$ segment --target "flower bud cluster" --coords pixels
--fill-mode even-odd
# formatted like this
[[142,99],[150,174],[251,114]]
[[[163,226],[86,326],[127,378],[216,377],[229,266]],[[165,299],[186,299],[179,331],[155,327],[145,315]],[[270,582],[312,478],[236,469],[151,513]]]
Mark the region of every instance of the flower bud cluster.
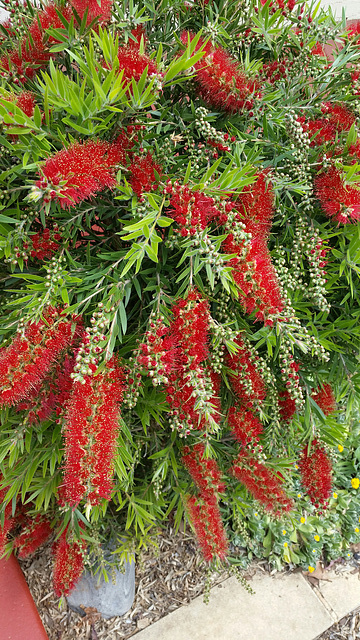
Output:
[[304,398],[302,389],[300,385],[300,379],[297,373],[299,369],[299,365],[297,364],[291,351],[292,347],[292,343],[290,339],[286,337],[283,337],[280,343],[279,354],[279,361],[281,378],[290,396],[295,402],[298,409],[302,409],[304,402]]
[[236,136],[232,136],[230,137],[228,133],[224,133],[219,131],[208,122],[206,121],[206,117],[209,113],[207,109],[203,107],[198,107],[195,112],[196,119],[195,120],[195,125],[197,132],[208,142],[206,143],[222,152],[231,152],[231,147],[228,143],[229,139],[233,144],[236,140]]
[[90,319],[90,326],[85,329],[82,341],[76,355],[76,363],[74,370],[71,376],[74,381],[85,385],[85,376],[92,376],[95,371],[106,344],[107,337],[104,333],[110,322],[111,318],[111,314],[115,311],[115,307],[107,308],[103,302],[98,302],[98,311],[95,311]]
[[305,254],[309,264],[309,274],[310,280],[309,284],[303,283],[302,288],[307,297],[313,300],[320,310],[326,312],[330,312],[330,306],[326,299],[326,292],[325,287],[326,281],[326,274],[324,268],[327,263],[325,258],[329,248],[324,248],[323,242],[319,236],[318,230],[314,228],[310,228],[305,219],[301,216],[298,221],[295,233],[294,243],[292,249],[290,263],[296,279],[300,283],[302,279],[301,258]]
[[294,177],[298,180],[303,182],[308,188],[308,192],[305,192],[302,198],[301,206],[306,211],[311,208],[312,178],[308,156],[310,148],[310,139],[309,135],[304,129],[301,123],[297,117],[294,110],[290,110],[286,115],[286,126],[289,137],[294,141],[290,145],[294,161],[287,166],[287,172],[279,172],[279,178],[289,178]]
[[[184,423],[185,414],[176,408],[170,413],[169,424],[172,431],[177,430],[180,438],[189,436],[193,430],[200,428],[201,424],[201,418],[204,423],[201,428],[206,429],[203,434],[205,438],[210,433],[215,433],[219,427],[217,420],[217,410],[214,406],[214,401],[215,393],[212,380],[203,367],[199,366],[194,369],[188,370],[187,374],[184,379],[186,387],[190,393],[187,393],[184,399],[187,403],[190,399],[193,406],[193,412],[198,416],[198,422],[190,418],[186,422],[186,427]],[[180,397],[180,392],[176,396]],[[169,385],[167,390],[169,394]]]
[[63,284],[64,274],[66,273],[64,267],[64,263],[66,263],[66,258],[60,255],[56,257],[54,256],[46,265],[45,287],[50,291],[56,290],[58,286]]

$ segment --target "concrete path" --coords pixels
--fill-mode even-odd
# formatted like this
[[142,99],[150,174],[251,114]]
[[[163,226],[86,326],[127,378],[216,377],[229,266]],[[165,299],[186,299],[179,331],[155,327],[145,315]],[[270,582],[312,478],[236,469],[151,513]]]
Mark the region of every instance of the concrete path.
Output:
[[233,577],[212,588],[209,605],[205,605],[199,596],[188,605],[182,607],[135,635],[136,640],[313,640],[335,622],[360,604],[360,586],[359,573],[353,574],[348,572],[338,576],[333,573],[326,574],[326,580],[321,580],[318,587],[312,587],[302,573],[255,576],[250,583],[256,594],[251,596]]

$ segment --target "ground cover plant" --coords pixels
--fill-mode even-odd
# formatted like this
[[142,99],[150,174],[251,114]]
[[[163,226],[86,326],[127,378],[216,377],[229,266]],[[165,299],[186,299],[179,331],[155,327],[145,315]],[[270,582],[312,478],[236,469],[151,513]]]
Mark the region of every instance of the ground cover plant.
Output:
[[[360,78],[359,27],[338,23],[318,5],[290,0],[223,2],[124,2],[72,0],[38,7],[7,0],[11,18],[1,29],[1,196],[1,308],[0,389],[1,551],[27,556],[55,531],[54,582],[56,593],[67,594],[76,582],[88,557],[97,557],[100,571],[107,569],[99,545],[110,538],[118,540],[113,562],[122,560],[156,539],[156,529],[167,517],[190,520],[208,563],[243,566],[239,545],[278,564],[288,562],[312,568],[326,541],[328,557],[349,552],[349,544],[357,539],[358,502],[359,298],[360,143],[358,137]],[[333,58],[326,57],[327,43],[332,42]]]

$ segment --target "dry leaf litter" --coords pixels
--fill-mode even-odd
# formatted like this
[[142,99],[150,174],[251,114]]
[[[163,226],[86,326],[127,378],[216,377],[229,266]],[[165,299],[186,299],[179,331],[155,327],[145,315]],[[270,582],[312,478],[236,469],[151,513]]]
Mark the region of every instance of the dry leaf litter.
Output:
[[[181,530],[176,533],[170,524],[165,530],[161,530],[157,539],[157,548],[151,548],[142,553],[141,560],[136,565],[135,599],[132,608],[125,615],[105,620],[92,608],[85,609],[86,615],[82,618],[68,608],[67,603],[56,597],[52,589],[51,575],[53,562],[51,552],[51,545],[45,546],[31,558],[21,561],[20,564],[50,640],[112,640],[127,639],[182,605],[188,604],[192,599],[203,593],[205,584],[205,566],[196,541],[190,532]],[[215,584],[227,578],[227,573],[220,575],[215,572],[211,578],[211,584]]]

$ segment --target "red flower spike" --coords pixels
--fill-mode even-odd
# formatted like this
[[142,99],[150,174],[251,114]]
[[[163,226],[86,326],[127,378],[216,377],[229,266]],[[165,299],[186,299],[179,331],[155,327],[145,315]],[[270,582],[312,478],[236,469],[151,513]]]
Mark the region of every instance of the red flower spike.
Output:
[[119,141],[112,144],[106,141],[94,140],[89,140],[83,143],[75,142],[66,149],[61,150],[47,160],[42,168],[42,178],[35,184],[39,189],[43,190],[43,183],[47,181],[51,190],[48,196],[51,200],[55,199],[59,201],[62,208],[71,207],[105,189],[114,187],[116,183],[115,176],[115,168],[117,164],[124,164],[128,149],[125,145],[126,138],[122,135]]
[[[217,109],[231,113],[235,113],[244,109],[252,109],[255,97],[260,97],[258,79],[248,78],[244,72],[240,70],[238,62],[230,57],[221,47],[215,47],[209,42],[204,47],[205,54],[194,66],[196,73],[196,79],[200,90],[199,92],[203,100],[209,105]],[[192,39],[195,36],[185,31],[181,36],[182,43],[187,46],[188,38]],[[199,39],[195,49],[197,52],[204,44],[204,40]]]
[[319,174],[315,179],[315,194],[320,202],[322,208],[328,217],[334,219],[340,224],[345,224],[360,220],[360,191],[349,185],[346,185],[338,169],[333,166],[324,173]]
[[326,416],[336,411],[336,402],[334,394],[332,388],[330,384],[326,384],[311,395],[312,397],[323,412]]
[[133,158],[131,163],[128,168],[130,172],[129,182],[137,196],[140,197],[145,192],[150,192],[155,190],[158,185],[158,180],[155,175],[155,171],[160,176],[162,172],[161,166],[155,163],[150,151],[145,155],[135,155]]
[[205,448],[203,444],[199,443],[191,448],[186,446],[183,451],[182,462],[187,469],[200,492],[204,495],[207,494],[212,494],[215,492],[225,492],[225,486],[221,479],[221,472],[215,460],[205,457]]
[[59,319],[59,311],[51,307],[44,312],[44,321],[27,325],[25,329],[24,337],[17,335],[9,346],[0,350],[0,404],[10,406],[17,403],[23,399],[38,393],[43,380],[47,375],[59,354],[68,346],[72,338],[72,322],[65,319]]
[[231,429],[232,434],[236,440],[240,442],[243,446],[247,446],[249,444],[255,444],[259,442],[259,437],[263,431],[263,425],[253,413],[240,408],[230,407],[228,418],[228,423]]
[[104,25],[110,21],[111,17],[111,12],[113,4],[113,0],[100,0],[100,2],[97,0],[70,0],[72,8],[73,7],[81,19],[83,18],[85,13],[86,9],[88,9],[87,21],[88,26],[94,19],[98,19],[100,24]]
[[223,559],[226,557],[228,549],[228,542],[218,506],[215,499],[191,496],[187,501],[186,506],[189,517],[194,527],[197,539],[205,560],[209,563],[217,558]]
[[14,539],[14,548],[19,549],[18,553],[18,557],[22,559],[26,558],[33,553],[49,538],[52,533],[52,529],[50,525],[50,520],[39,514],[32,518],[28,516],[24,523],[21,533]]
[[57,233],[51,233],[49,229],[45,228],[44,230],[35,234],[31,236],[32,248],[30,252],[31,257],[42,261],[52,256],[53,253],[57,252],[60,246],[60,245],[52,239],[56,236],[61,241],[61,235]]
[[279,393],[279,407],[280,415],[283,421],[288,422],[292,419],[296,411],[296,404],[294,399],[290,396],[289,392],[285,390]]
[[113,472],[113,462],[119,428],[120,405],[125,387],[124,380],[124,373],[113,357],[107,364],[105,370],[96,376],[85,376],[85,384],[75,383],[68,405],[65,429],[65,453],[66,461],[65,465],[63,499],[72,506],[77,506],[82,499],[86,498],[93,505],[98,505],[103,498],[110,499],[113,486],[112,478]]
[[238,375],[231,375],[230,382],[234,391],[243,405],[248,408],[252,408],[255,402],[262,402],[266,396],[266,386],[260,374],[257,370],[253,362],[250,351],[246,347],[240,335],[234,340],[239,348],[235,354],[227,353],[225,357],[226,365]]
[[332,484],[332,465],[324,449],[317,440],[312,440],[310,447],[306,446],[303,450],[298,464],[300,470],[302,483],[312,503],[318,507],[325,506],[331,494]]
[[54,565],[53,582],[55,594],[59,597],[62,595],[68,595],[75,586],[82,574],[84,567],[83,556],[86,546],[84,542],[79,542],[73,539],[67,540],[67,529],[65,529],[58,541],[56,541],[53,548],[54,554]]
[[235,460],[231,470],[235,476],[247,489],[253,496],[257,500],[269,511],[278,516],[293,509],[293,502],[286,494],[279,480],[273,470],[269,469],[264,463],[258,461],[256,457],[245,449],[242,449]]
[[239,289],[239,298],[247,313],[255,312],[256,318],[268,324],[272,323],[272,316],[277,315],[282,311],[284,306],[277,278],[267,246],[267,239],[270,231],[274,202],[274,193],[272,188],[266,181],[266,173],[259,174],[255,183],[245,188],[234,207],[238,212],[238,219],[245,224],[245,231],[252,234],[250,248],[244,254],[244,247],[237,245],[232,234],[228,235],[222,246],[223,251],[228,254],[238,254],[236,258],[231,259],[228,264],[232,269],[232,276]]
[[141,54],[138,47],[134,41],[129,42],[128,46],[120,47],[118,51],[119,71],[123,71],[123,78],[128,84],[133,79],[137,82],[139,81],[146,68],[148,77],[154,74],[159,74],[158,69],[154,60],[149,58],[146,54]]

